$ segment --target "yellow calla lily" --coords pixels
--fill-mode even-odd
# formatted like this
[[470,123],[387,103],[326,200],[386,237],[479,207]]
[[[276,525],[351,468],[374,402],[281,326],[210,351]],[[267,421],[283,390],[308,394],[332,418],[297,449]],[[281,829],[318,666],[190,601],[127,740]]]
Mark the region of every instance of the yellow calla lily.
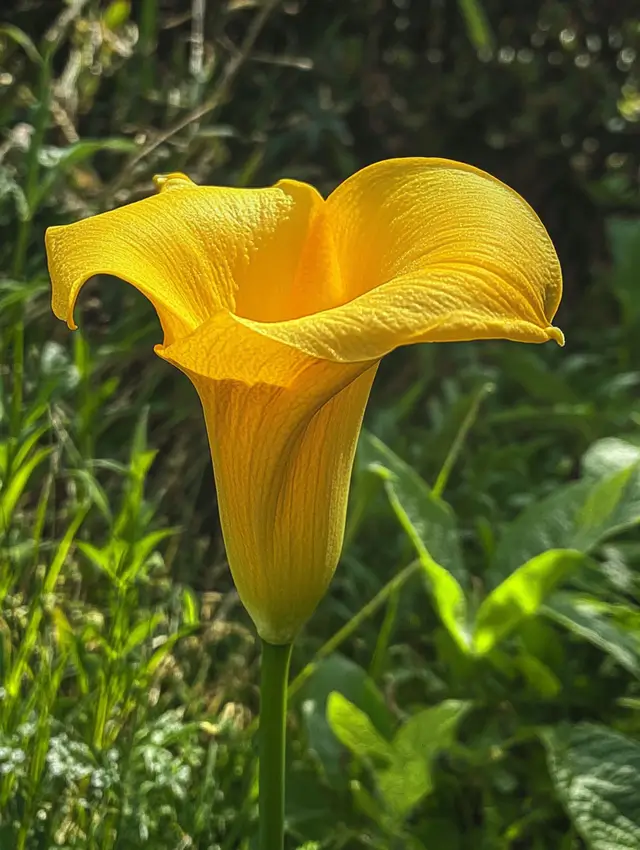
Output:
[[97,274],[113,275],[131,283],[151,300],[161,321],[165,339],[155,352],[190,377],[200,395],[208,431],[228,560],[240,596],[263,639],[274,644],[290,642],[317,605],[335,570],[342,544],[350,474],[363,414],[379,359],[396,347],[410,343],[502,338],[525,342],[563,341],[561,332],[550,324],[561,299],[562,277],[555,250],[541,222],[522,198],[498,180],[471,166],[441,159],[413,158],[378,162],[347,179],[324,201],[313,187],[286,179],[266,189],[200,187],[177,173],[155,179],[160,191],[155,196],[68,226],[49,228],[46,240],[55,314],[74,328],[73,307],[84,281]]

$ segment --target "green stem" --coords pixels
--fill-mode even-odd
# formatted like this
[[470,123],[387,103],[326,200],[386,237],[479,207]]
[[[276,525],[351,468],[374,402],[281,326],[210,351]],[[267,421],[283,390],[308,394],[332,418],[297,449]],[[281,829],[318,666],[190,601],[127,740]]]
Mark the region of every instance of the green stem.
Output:
[[[298,674],[289,685],[287,699],[289,700],[297,693],[316,670],[319,662],[334,652],[346,640],[352,635],[367,618],[371,616],[398,590],[402,587],[405,582],[421,568],[420,560],[416,559],[392,578],[378,593],[337,632],[322,645],[313,658]],[[248,737],[254,735],[258,727],[257,717],[248,726],[245,733]]]
[[444,490],[451,472],[463,446],[468,433],[477,418],[481,404],[485,397],[494,390],[494,385],[488,382],[479,387],[472,396],[471,404],[455,437],[432,489],[433,495],[440,498]]
[[287,690],[292,644],[275,645],[262,641],[260,727],[259,796],[260,850],[284,850],[284,781]]

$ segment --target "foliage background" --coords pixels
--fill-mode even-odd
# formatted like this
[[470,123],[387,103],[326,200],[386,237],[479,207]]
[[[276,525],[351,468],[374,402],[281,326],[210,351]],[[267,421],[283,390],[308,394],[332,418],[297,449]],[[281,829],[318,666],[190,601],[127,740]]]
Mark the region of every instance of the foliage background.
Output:
[[[147,195],[152,173],[183,169],[199,182],[251,186],[295,176],[328,191],[354,170],[386,156],[442,156],[472,162],[514,186],[537,209],[558,247],[568,289],[557,321],[568,337],[566,350],[494,343],[418,347],[397,352],[384,362],[367,416],[366,428],[408,464],[365,435],[358,458],[344,555],[335,582],[296,647],[290,721],[288,837],[290,848],[387,848],[512,850],[640,848],[640,806],[633,796],[611,797],[612,776],[638,781],[640,626],[638,603],[638,348],[640,25],[636,3],[546,0],[517,4],[503,0],[284,0],[208,2],[12,0],[1,7],[0,41],[0,848],[250,848],[256,819],[254,743],[258,646],[226,571],[202,417],[191,385],[150,353],[160,329],[150,306],[132,288],[105,278],[85,289],[82,330],[72,336],[49,312],[43,229]],[[554,561],[538,584],[530,578],[500,609],[490,648],[474,657],[457,645],[420,546],[461,581],[472,620],[493,587],[531,557],[551,548],[579,550],[580,565]]]

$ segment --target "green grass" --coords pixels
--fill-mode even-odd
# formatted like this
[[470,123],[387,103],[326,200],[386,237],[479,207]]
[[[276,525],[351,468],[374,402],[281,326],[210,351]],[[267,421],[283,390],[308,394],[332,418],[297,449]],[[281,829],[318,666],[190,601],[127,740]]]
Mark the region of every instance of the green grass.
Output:
[[[144,298],[112,278],[90,285],[80,301],[84,329],[72,335],[51,314],[42,236],[46,227],[147,195],[152,172],[184,169],[201,182],[260,185],[286,174],[329,188],[368,160],[398,153],[446,154],[501,168],[531,200],[552,171],[560,187],[542,214],[562,250],[568,290],[561,322],[569,343],[564,350],[493,343],[419,347],[394,353],[380,369],[356,463],[344,556],[333,585],[293,651],[289,722],[287,829],[289,850],[548,850],[604,850],[602,808],[619,812],[619,848],[640,848],[638,803],[616,798],[610,780],[622,772],[632,788],[638,779],[640,628],[638,581],[640,518],[637,269],[640,236],[632,164],[572,172],[575,153],[548,136],[543,92],[561,105],[585,98],[572,133],[602,137],[622,83],[629,103],[635,65],[622,73],[604,49],[587,72],[594,85],[578,86],[572,50],[562,85],[552,80],[544,47],[530,63],[479,63],[475,50],[510,31],[519,50],[536,31],[554,35],[575,24],[578,42],[615,24],[591,20],[577,2],[572,23],[562,3],[547,4],[543,24],[491,2],[461,4],[454,19],[433,10],[429,50],[444,31],[457,60],[444,79],[411,34],[421,31],[420,10],[377,10],[358,3],[296,4],[206,4],[202,59],[192,62],[191,17],[180,5],[113,1],[37,11],[15,2],[0,25],[0,115],[0,672],[0,848],[251,850],[257,829],[256,744],[258,648],[251,623],[239,604],[225,564],[203,419],[190,384],[151,354],[160,327]],[[495,162],[485,132],[518,138]],[[637,21],[617,22],[626,47],[637,48]],[[586,207],[602,228],[604,251],[581,217]],[[483,130],[473,134],[452,104],[466,105]],[[600,780],[585,813],[577,789]],[[539,166],[517,170],[519,144]],[[527,105],[505,117],[502,103],[512,97]],[[405,37],[401,16],[417,16]],[[613,139],[623,149],[633,129]],[[584,194],[566,199],[569,184]]]

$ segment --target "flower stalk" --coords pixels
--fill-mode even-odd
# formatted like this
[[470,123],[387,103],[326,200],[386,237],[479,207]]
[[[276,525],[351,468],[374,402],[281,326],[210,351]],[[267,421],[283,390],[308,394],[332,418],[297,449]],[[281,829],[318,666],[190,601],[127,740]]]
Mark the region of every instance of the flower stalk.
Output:
[[286,720],[287,691],[292,644],[276,645],[263,641],[262,645],[259,750],[259,802],[260,850],[284,850],[284,827]]

